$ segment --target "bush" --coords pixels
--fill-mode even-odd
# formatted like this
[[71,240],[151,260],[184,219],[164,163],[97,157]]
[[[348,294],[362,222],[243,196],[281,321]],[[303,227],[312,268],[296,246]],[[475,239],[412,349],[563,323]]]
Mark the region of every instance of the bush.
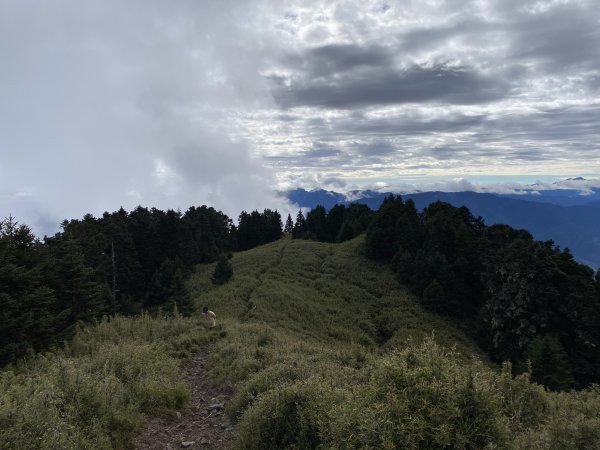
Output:
[[226,255],[221,255],[217,263],[211,279],[212,279],[213,284],[221,285],[225,283],[230,280],[233,275],[233,269],[229,260]]
[[158,413],[179,408],[190,398],[188,388],[181,380],[179,361],[171,356],[176,348],[190,350],[195,346],[211,338],[194,319],[151,317],[145,315],[135,318],[116,317],[104,320],[96,325],[79,327],[73,341],[64,350],[35,357],[22,367],[0,372],[0,448],[20,449],[39,448],[68,448],[97,449],[126,447],[130,438],[140,424],[140,412]]
[[286,448],[305,449],[319,448],[323,443],[323,436],[328,423],[325,413],[328,405],[334,400],[335,391],[325,385],[325,379],[312,378],[291,385],[283,384],[267,391],[263,394],[247,409],[238,426],[238,438],[237,447],[241,449],[282,449]]
[[374,372],[369,382],[359,387],[354,396],[354,404],[341,404],[336,406],[330,415],[334,418],[331,432],[334,445],[344,443],[345,448],[483,448],[490,444],[505,446],[508,436],[507,422],[501,412],[502,399],[498,390],[494,388],[492,374],[477,361],[466,367],[460,363],[453,353],[443,349],[429,339],[421,346],[411,346],[386,358]]

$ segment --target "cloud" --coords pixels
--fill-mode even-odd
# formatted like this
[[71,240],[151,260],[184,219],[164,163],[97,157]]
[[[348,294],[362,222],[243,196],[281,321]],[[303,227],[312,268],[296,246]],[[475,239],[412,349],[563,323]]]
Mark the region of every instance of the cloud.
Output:
[[509,194],[514,195],[541,195],[542,191],[559,189],[578,191],[581,196],[591,195],[594,189],[600,189],[600,178],[593,179],[579,178],[568,178],[552,182],[544,181],[538,181],[534,183],[527,183],[516,181],[510,181],[477,183],[465,178],[459,177],[454,179],[440,180],[423,179],[418,182],[394,182],[388,183],[378,182],[361,186],[361,189],[368,189],[383,192],[393,192],[403,194],[408,194],[420,192],[463,192],[468,191],[482,193]]
[[422,181],[426,177],[464,178],[474,175],[600,175],[600,105],[597,94],[600,87],[600,11],[593,0],[441,0],[434,2],[388,2],[381,0],[323,0],[181,1],[174,3],[151,0],[88,2],[61,0],[31,6],[28,2],[0,1],[0,215],[12,213],[41,232],[53,231],[62,219],[142,204],[150,206],[180,208],[207,203],[235,217],[241,209],[288,208],[274,192],[289,186],[317,187],[361,184],[411,177]]
[[[590,13],[590,8],[594,7],[593,2],[554,3],[550,2],[545,2],[546,7],[536,8],[534,3],[521,8],[521,13],[513,18],[512,26],[508,29],[514,34],[510,49],[511,57],[534,62],[540,64],[542,70],[550,72],[571,72],[600,67],[600,49],[597,44],[600,39],[600,30],[598,26],[597,14]],[[536,4],[542,6],[543,1]]]
[[284,86],[279,86],[274,89],[275,100],[284,108],[291,108],[301,106],[310,106],[324,108],[350,108],[409,103],[440,103],[469,105],[489,102],[498,100],[505,96],[509,87],[503,80],[493,79],[468,67],[452,67],[441,65],[436,65],[432,67],[418,66],[398,70],[390,67],[379,67],[369,70],[356,70],[351,73],[314,79],[285,80]]
[[299,67],[306,75],[312,79],[323,77],[330,77],[334,75],[360,68],[365,68],[372,67],[377,68],[386,67],[392,65],[394,60],[393,55],[387,48],[376,45],[364,46],[353,44],[329,44],[331,45],[318,46],[293,55],[288,55],[284,58],[285,64],[291,66],[297,71]]
[[[106,2],[91,4],[62,0],[32,7],[22,2],[2,2],[0,6],[0,93],[0,144],[0,211],[6,215],[12,211],[20,220],[31,223],[39,234],[55,232],[61,220],[140,204],[165,208],[182,208],[207,203],[235,217],[243,209],[288,206],[273,193],[274,176],[248,139],[235,135],[237,128],[231,116],[270,102],[266,83],[256,62],[261,61],[258,37],[244,28],[248,14],[234,2],[181,2],[171,6],[158,1]],[[27,199],[1,195],[21,191],[31,193]]]

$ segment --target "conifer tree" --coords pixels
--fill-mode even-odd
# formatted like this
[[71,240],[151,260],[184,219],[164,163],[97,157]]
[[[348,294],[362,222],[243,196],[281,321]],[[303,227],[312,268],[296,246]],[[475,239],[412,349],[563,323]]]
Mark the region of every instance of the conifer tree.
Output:
[[57,330],[61,324],[63,317],[58,307],[54,290],[48,286],[50,269],[52,262],[47,249],[41,247],[27,225],[20,225],[10,217],[0,223],[0,366],[21,356],[30,348],[37,350],[50,346]]
[[226,255],[222,254],[219,258],[216,266],[212,276],[212,280],[213,284],[221,285],[227,282],[233,275],[233,269]]
[[327,214],[325,227],[326,229],[326,242],[335,242],[344,222],[345,215],[346,211],[346,206],[338,204],[332,207]]
[[309,238],[320,241],[327,241],[326,216],[326,211],[323,205],[318,205],[310,211],[307,215],[306,219],[306,223],[308,235]]
[[434,311],[444,311],[445,305],[445,295],[444,290],[441,284],[435,278],[425,289],[423,292],[423,303],[430,309]]
[[105,285],[96,281],[94,271],[85,265],[81,249],[74,240],[67,238],[60,244],[57,262],[57,271],[60,278],[58,294],[65,307],[70,313],[69,321],[73,324],[81,319],[85,321],[109,312],[112,301],[109,291],[105,290]]
[[304,238],[307,231],[306,220],[301,210],[299,210],[296,219],[292,232],[292,238]]
[[523,360],[530,364],[531,372],[531,378],[538,383],[543,385],[551,390],[557,391],[566,390],[572,388],[574,384],[571,367],[568,357],[560,343],[556,337],[547,335],[537,337],[530,342],[524,354]]
[[148,287],[144,302],[144,307],[150,307],[159,305],[167,302],[171,297],[171,285],[174,274],[177,269],[174,261],[168,258],[163,261],[163,262],[158,270],[153,275]]
[[291,214],[288,213],[288,215],[285,226],[284,231],[285,234],[292,234],[294,225],[293,221],[291,217]]
[[194,311],[194,303],[185,286],[185,282],[184,275],[181,268],[177,268],[172,277],[170,287],[170,296],[164,309],[167,311],[173,310],[177,308],[178,313],[185,317],[189,317]]

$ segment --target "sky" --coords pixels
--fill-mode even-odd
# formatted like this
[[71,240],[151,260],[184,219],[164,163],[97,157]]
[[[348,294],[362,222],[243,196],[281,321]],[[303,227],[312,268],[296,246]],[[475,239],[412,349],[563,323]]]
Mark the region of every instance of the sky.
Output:
[[0,0],[0,216],[12,215],[31,226],[37,234],[54,233],[62,220],[142,205],[185,210],[192,205],[209,204],[235,218],[243,210],[275,208],[285,214],[295,209],[277,191],[298,187],[345,191],[358,188],[382,188],[403,184],[454,188],[500,182],[503,186],[536,181],[547,183],[569,177],[600,178],[600,6],[597,0],[406,0],[293,1],[283,0],[107,0],[91,2],[76,0]]

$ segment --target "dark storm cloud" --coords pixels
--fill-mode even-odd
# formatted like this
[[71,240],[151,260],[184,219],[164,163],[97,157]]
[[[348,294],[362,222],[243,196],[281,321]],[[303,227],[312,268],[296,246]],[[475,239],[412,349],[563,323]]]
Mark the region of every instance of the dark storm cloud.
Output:
[[504,80],[489,77],[472,69],[464,67],[458,68],[439,65],[432,67],[424,67],[416,66],[403,70],[386,67],[368,70],[359,70],[333,77],[292,81],[289,87],[280,86],[274,90],[274,98],[284,108],[291,108],[301,106],[310,106],[324,108],[354,108],[411,103],[440,103],[469,105],[486,103],[498,100],[505,97],[510,87]]

